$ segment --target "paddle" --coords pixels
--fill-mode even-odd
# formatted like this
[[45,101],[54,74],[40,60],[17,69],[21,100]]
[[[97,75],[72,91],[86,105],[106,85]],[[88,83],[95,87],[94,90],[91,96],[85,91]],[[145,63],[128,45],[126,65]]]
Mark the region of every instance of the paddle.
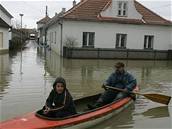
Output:
[[156,102],[163,104],[168,105],[171,99],[171,96],[168,96],[160,94],[151,93],[145,94],[147,93],[141,93],[137,92],[127,91],[123,89],[118,88],[109,86],[104,86],[107,88],[119,91],[128,93],[133,94],[141,95],[148,99],[153,101]]

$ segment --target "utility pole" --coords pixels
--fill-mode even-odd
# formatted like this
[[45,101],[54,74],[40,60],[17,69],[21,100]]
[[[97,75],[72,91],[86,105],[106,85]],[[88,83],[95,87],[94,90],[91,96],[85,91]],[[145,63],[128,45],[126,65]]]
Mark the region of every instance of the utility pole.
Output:
[[20,74],[24,74],[22,72],[22,51],[23,47],[22,36],[22,18],[24,14],[19,14],[21,17],[21,30],[20,28],[21,32],[21,56],[20,60],[21,58],[20,67]]

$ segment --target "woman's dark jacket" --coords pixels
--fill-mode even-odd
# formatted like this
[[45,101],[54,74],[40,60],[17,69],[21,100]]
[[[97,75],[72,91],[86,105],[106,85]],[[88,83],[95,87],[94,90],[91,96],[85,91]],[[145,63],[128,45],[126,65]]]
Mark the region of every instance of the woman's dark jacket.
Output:
[[60,94],[58,94],[55,90],[54,88],[50,93],[49,96],[46,101],[46,106],[47,106],[52,109],[54,109],[61,108],[52,112],[54,113],[56,117],[64,117],[76,114],[76,111],[72,96],[70,94],[66,88],[65,88],[64,92]]

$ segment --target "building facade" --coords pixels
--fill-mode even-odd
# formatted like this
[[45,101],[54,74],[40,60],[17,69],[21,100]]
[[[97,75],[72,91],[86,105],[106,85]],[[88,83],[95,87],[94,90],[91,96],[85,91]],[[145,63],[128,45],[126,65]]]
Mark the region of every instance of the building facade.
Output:
[[11,18],[13,18],[11,14],[0,4],[0,53],[3,53],[8,51],[9,49],[9,40],[11,40],[11,33],[9,32],[11,24]]
[[60,55],[70,58],[103,58],[142,59],[167,59],[169,55],[169,52],[172,48],[172,22],[165,19],[161,17],[144,6],[138,2],[134,0],[94,0],[83,0],[74,6],[60,17],[55,20],[51,19],[52,23],[47,26],[47,42],[51,49]]
[[38,33],[37,37],[38,41],[38,44],[45,45],[46,43],[46,31],[45,26],[50,20],[51,19],[48,15],[48,6],[46,6],[45,17],[38,21],[37,24],[37,29]]
[[45,42],[45,37],[46,33],[44,25],[45,27],[45,25],[50,19],[47,14],[46,17],[45,17],[37,22],[38,38],[38,43],[40,44],[44,44]]

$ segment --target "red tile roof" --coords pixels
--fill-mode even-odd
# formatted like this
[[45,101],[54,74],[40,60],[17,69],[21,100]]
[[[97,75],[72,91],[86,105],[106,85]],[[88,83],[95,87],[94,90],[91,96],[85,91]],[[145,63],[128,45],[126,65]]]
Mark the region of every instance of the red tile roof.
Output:
[[152,11],[141,4],[139,2],[135,1],[135,6],[137,11],[143,16],[143,20],[148,24],[158,24],[162,25],[160,24],[165,25],[170,25],[171,24],[172,26],[172,22],[169,21],[161,17],[157,14]]
[[90,19],[94,20],[97,19],[98,14],[99,14],[109,1],[110,0],[84,0],[82,1],[75,6],[65,13],[64,18],[79,19]]
[[143,24],[160,25],[172,25],[172,22],[165,19],[161,17],[147,8],[143,6],[143,5],[136,1],[134,1],[135,6],[137,11],[143,16],[143,19],[133,19],[119,18],[107,17],[103,17],[100,15],[101,11],[105,10],[111,5],[112,1],[113,0],[83,0],[80,2],[75,6],[66,12],[63,16],[64,19],[71,20],[78,20],[91,21],[108,22],[120,23],[131,24]]
[[38,24],[39,23],[46,24],[51,18],[47,16],[43,18],[36,23]]

